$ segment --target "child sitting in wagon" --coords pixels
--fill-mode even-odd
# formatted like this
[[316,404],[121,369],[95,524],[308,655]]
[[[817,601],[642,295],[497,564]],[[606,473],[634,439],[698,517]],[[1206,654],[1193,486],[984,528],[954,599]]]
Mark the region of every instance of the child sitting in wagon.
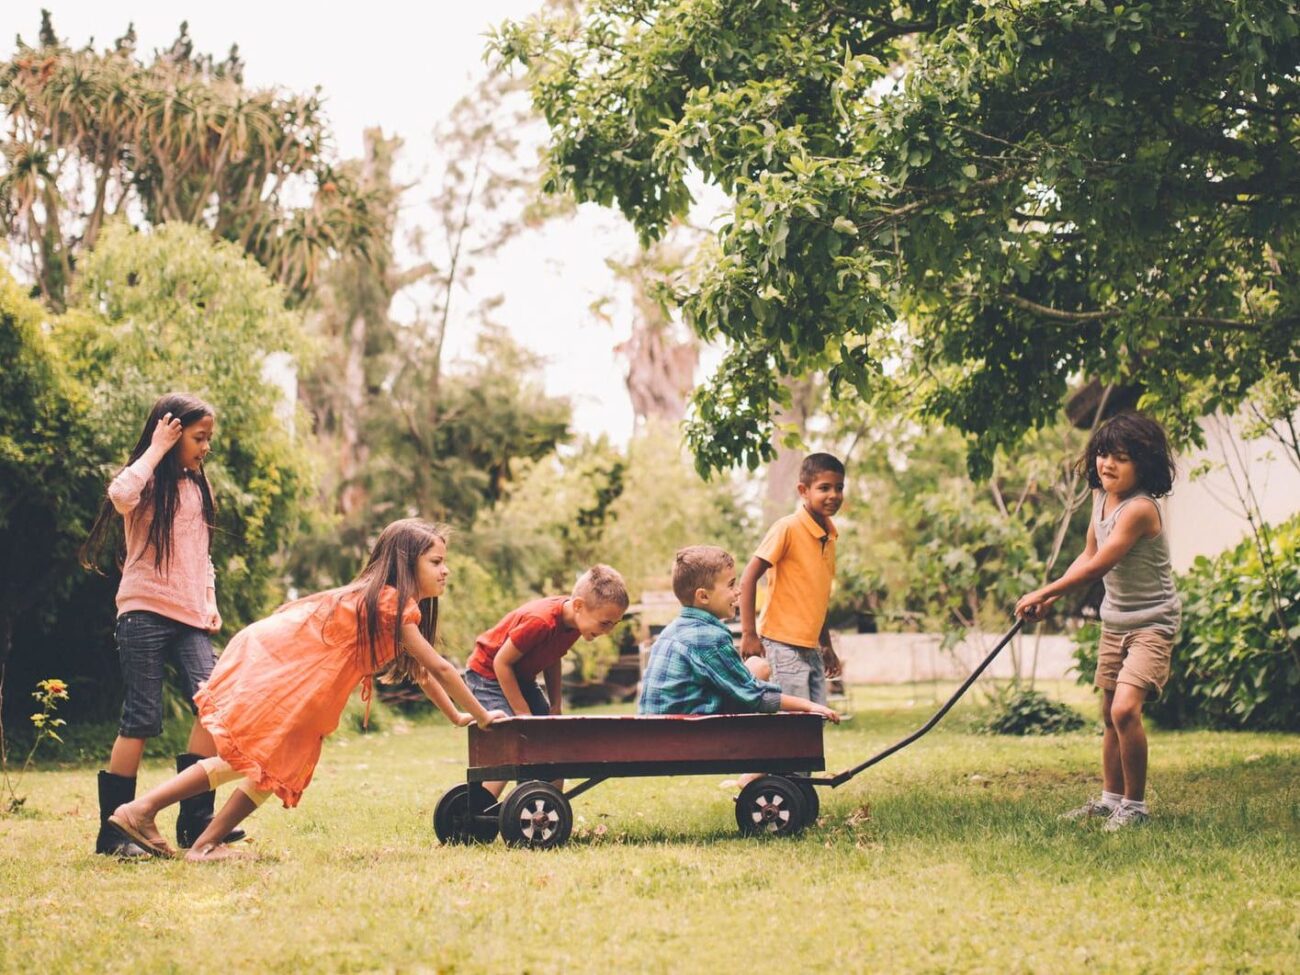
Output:
[[734,558],[723,549],[713,546],[691,546],[676,552],[672,578],[674,593],[683,606],[681,614],[660,634],[652,648],[643,681],[638,710],[640,714],[712,714],[793,711],[816,713],[837,724],[840,715],[829,707],[782,692],[780,685],[757,678],[741,659],[724,620],[735,617],[739,597]]

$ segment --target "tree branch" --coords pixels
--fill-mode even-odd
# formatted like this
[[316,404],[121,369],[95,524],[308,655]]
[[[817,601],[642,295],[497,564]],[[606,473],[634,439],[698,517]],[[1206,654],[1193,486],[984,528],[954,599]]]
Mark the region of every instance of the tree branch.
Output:
[[[1014,305],[1028,311],[1059,321],[1079,323],[1114,319],[1123,315],[1123,311],[1118,309],[1079,312],[1056,309],[1030,300],[1009,292],[1001,292],[1000,296]],[[1165,316],[1153,316],[1156,321],[1203,326],[1227,331],[1258,332],[1262,326],[1284,325],[1293,323],[1296,319],[1290,318],[1259,322],[1253,322],[1206,316]]]

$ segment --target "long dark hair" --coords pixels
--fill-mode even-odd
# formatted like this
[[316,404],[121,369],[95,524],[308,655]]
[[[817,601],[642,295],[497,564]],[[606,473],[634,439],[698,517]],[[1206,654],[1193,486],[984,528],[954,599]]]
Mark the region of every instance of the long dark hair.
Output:
[[[363,660],[368,662],[371,672],[385,670],[393,677],[413,676],[418,670],[413,659],[402,649],[401,634],[403,609],[410,600],[418,596],[418,559],[437,541],[447,542],[450,532],[447,526],[415,518],[394,521],[382,531],[363,570],[354,581],[338,590],[339,594],[359,591],[356,643]],[[395,657],[393,661],[381,660],[379,598],[385,586],[394,587],[397,596],[392,635]],[[438,617],[438,601],[436,597],[418,600],[420,611],[420,632],[432,646],[435,639]]]
[[[153,547],[155,567],[159,572],[170,563],[174,519],[179,502],[179,484],[183,477],[193,477],[200,490],[210,550],[216,515],[212,492],[201,462],[196,473],[191,474],[182,468],[178,459],[179,440],[158,464],[141,497],[137,512],[149,511],[148,547]],[[120,472],[140,458],[150,447],[155,428],[166,414],[180,421],[183,429],[207,417],[215,417],[214,409],[200,398],[184,393],[172,392],[159,397],[152,406],[139,438]],[[117,525],[114,506],[106,497],[80,551],[82,566],[98,569],[99,556]],[[124,565],[125,543],[119,538],[114,560],[120,569]]]
[[1170,494],[1176,473],[1176,464],[1166,433],[1159,423],[1142,413],[1126,412],[1117,415],[1108,420],[1094,432],[1078,465],[1093,490],[1101,490],[1101,482],[1095,465],[1098,455],[1126,454],[1134,464],[1137,472],[1138,487],[1153,497],[1160,498]]

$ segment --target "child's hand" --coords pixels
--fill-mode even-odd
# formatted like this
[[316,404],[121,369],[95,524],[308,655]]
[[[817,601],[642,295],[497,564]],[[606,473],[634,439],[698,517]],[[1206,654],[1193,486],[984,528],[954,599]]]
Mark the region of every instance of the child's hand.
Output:
[[169,413],[165,413],[156,424],[151,435],[151,447],[156,448],[164,455],[179,441],[183,429],[180,419],[174,417]]
[[509,716],[506,712],[499,710],[487,711],[483,719],[478,719],[477,723],[480,728],[486,728],[496,721],[508,718]]
[[1051,605],[1056,602],[1059,597],[1055,596],[1045,596],[1041,589],[1025,595],[1016,603],[1015,616],[1028,621],[1037,621],[1043,619]]
[[458,711],[453,721],[457,727],[466,727],[475,722],[474,716],[468,712]]
[[764,657],[765,653],[759,636],[755,633],[750,632],[742,634],[740,646],[740,653],[742,658],[757,657]]
[[839,677],[842,672],[842,667],[840,659],[832,646],[826,645],[821,648],[821,653],[826,677],[832,679]]
[[826,706],[818,704],[813,704],[811,708],[811,712],[820,716],[832,723],[838,724],[840,721],[840,715],[834,710]]

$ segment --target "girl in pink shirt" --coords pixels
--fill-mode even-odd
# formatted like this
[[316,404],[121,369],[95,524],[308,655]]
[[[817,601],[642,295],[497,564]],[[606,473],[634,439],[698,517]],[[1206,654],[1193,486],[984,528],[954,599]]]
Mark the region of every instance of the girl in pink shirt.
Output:
[[[114,478],[83,551],[83,562],[90,568],[115,528],[119,513],[123,520],[123,536],[116,555],[122,575],[117,594],[116,643],[125,690],[122,716],[107,771],[99,771],[100,826],[95,852],[126,858],[145,857],[149,853],[106,824],[115,807],[134,798],[137,774],[146,740],[162,733],[164,663],[169,654],[178,664],[191,705],[199,685],[209,677],[215,662],[210,636],[220,628],[210,550],[216,508],[202,462],[211,449],[215,418],[213,407],[190,394],[167,393],[155,402],[125,466]],[[183,804],[177,823],[177,842],[188,847],[212,819],[214,794],[210,791]],[[187,752],[176,759],[178,772],[216,752],[211,735],[197,721],[191,730]]]

